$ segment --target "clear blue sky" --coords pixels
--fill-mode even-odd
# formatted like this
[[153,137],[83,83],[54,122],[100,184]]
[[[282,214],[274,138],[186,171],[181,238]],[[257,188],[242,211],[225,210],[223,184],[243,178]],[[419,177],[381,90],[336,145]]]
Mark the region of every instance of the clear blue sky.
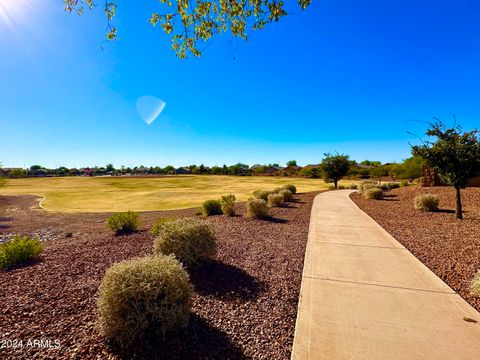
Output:
[[[257,163],[284,162],[294,158],[301,164],[320,162],[323,152],[338,150],[357,160],[397,161],[409,156],[409,143],[417,140],[406,131],[422,134],[426,126],[413,120],[430,120],[434,115],[450,122],[453,113],[466,130],[480,125],[480,3],[475,0],[446,1],[316,0],[304,13],[292,3],[290,16],[260,32],[251,32],[249,42],[233,40],[228,34],[213,40],[200,59],[179,60],[171,51],[169,40],[159,29],[152,28],[146,21],[156,2],[148,0],[119,0],[119,11],[115,23],[119,29],[119,42],[102,44],[105,33],[105,19],[100,9],[79,16],[64,14],[61,0],[0,0],[0,161],[6,166],[41,164],[47,166],[126,165],[159,165]],[[136,100],[144,94],[164,99],[167,105],[160,117],[150,126],[143,122],[136,110]],[[9,20],[2,14],[1,7],[9,13]]]

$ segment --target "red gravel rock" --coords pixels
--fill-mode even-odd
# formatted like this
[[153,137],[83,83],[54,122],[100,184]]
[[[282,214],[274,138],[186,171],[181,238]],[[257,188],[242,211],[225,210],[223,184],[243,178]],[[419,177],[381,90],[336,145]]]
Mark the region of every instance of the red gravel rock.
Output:
[[[288,359],[291,352],[311,206],[315,193],[296,195],[297,201],[289,207],[272,209],[273,218],[267,221],[245,219],[245,204],[238,204],[240,216],[233,217],[217,216],[206,219],[213,227],[218,239],[218,255],[216,261],[190,271],[195,290],[192,319],[186,330],[152,346],[149,350],[139,343],[134,353],[138,357],[169,359],[235,359],[246,358],[269,359]],[[174,211],[142,213],[142,230],[129,236],[114,236],[105,229],[105,220],[108,214],[61,214],[36,209],[34,197],[20,197],[2,196],[0,202],[0,234],[17,233],[37,233],[45,228],[58,236],[46,242],[46,247],[40,262],[8,271],[0,271],[0,340],[13,339],[23,340],[23,348],[0,348],[0,359],[25,358],[116,358],[121,356],[107,345],[96,324],[97,289],[106,269],[116,261],[151,254],[153,238],[148,229],[158,217],[178,217],[193,216],[194,209]],[[30,339],[59,340],[61,349],[28,347],[26,342]]]
[[[390,233],[438,276],[475,308],[480,311],[480,297],[476,297],[470,293],[470,283],[475,274],[480,268],[480,188],[468,188],[462,191],[462,197],[464,208],[464,220],[456,220],[454,215],[455,205],[455,193],[452,187],[442,187],[424,188],[413,186],[392,190],[388,194],[384,201],[366,200],[360,195],[354,192],[351,196],[355,203]],[[438,195],[440,199],[440,212],[423,212],[415,210],[413,204],[415,196],[422,193],[429,193]]]

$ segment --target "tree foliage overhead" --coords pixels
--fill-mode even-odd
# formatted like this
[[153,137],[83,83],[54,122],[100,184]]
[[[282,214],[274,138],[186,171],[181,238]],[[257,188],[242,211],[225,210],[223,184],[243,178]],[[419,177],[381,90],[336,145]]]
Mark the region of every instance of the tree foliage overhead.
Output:
[[[185,58],[190,54],[201,56],[200,44],[222,33],[229,32],[234,36],[247,40],[249,30],[263,29],[268,24],[274,22],[287,15],[284,2],[275,0],[158,0],[159,11],[153,13],[148,21],[154,26],[158,26],[171,36],[172,48],[179,58]],[[104,11],[108,20],[107,31],[107,39],[112,40],[117,39],[117,28],[111,24],[117,10],[117,0],[103,0]],[[70,12],[76,12],[81,15],[87,9],[91,9],[96,5],[94,0],[64,0],[66,10]],[[312,0],[297,0],[300,7],[305,10],[310,4]]]

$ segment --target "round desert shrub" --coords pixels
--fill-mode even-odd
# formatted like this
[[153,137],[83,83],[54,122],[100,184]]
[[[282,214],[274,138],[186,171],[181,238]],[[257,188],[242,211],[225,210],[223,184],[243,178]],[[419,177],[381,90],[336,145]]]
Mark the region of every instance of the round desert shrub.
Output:
[[338,189],[342,189],[340,190],[345,189],[346,189],[345,185],[338,185]]
[[292,202],[293,200],[293,195],[291,191],[286,189],[282,189],[284,190],[280,190],[278,194],[282,195],[283,197],[284,202]]
[[13,266],[22,264],[33,260],[37,260],[43,250],[43,245],[39,239],[26,236],[16,236],[12,239],[0,244],[0,269],[7,269]]
[[203,216],[221,215],[223,213],[222,210],[221,202],[218,200],[206,200],[202,205],[202,212]]
[[479,296],[480,296],[480,271],[478,271],[474,277],[471,283],[471,291],[474,295]]
[[382,189],[376,188],[369,188],[364,191],[364,197],[367,199],[371,199],[378,200],[383,198],[383,193]]
[[266,201],[268,200],[268,196],[273,193],[275,192],[273,191],[267,191],[261,190],[257,190],[253,192],[253,194],[255,199],[260,199]]
[[229,216],[234,216],[235,214],[235,210],[234,206],[236,198],[234,194],[228,194],[230,195],[222,196],[221,199],[221,208],[223,213]]
[[283,195],[279,194],[270,194],[268,197],[268,206],[273,207],[278,207],[283,205],[284,203],[284,199]]
[[414,201],[414,206],[417,210],[430,212],[437,211],[438,209],[439,204],[440,200],[438,196],[433,194],[423,194],[415,196]]
[[126,349],[137,342],[143,342],[145,337],[162,337],[168,332],[174,331],[186,325],[189,317],[191,305],[192,289],[187,272],[175,258],[170,256],[156,256],[152,257],[137,258],[120,262],[115,264],[107,270],[99,288],[98,310],[100,326],[105,336],[119,346]]
[[247,217],[252,218],[260,219],[264,219],[268,217],[269,215],[269,208],[266,201],[261,199],[251,199],[247,201]]
[[154,242],[154,254],[173,255],[187,267],[209,259],[215,256],[217,248],[216,239],[211,228],[207,223],[194,219],[181,219],[164,223],[159,229],[158,235]]
[[378,185],[376,182],[372,181],[361,181],[357,186],[358,191],[361,193],[362,193],[368,188],[374,187],[378,187]]
[[388,190],[390,190],[395,189],[400,187],[400,184],[398,183],[387,183],[386,185]]
[[118,235],[119,234],[128,234],[136,231],[139,225],[139,214],[132,211],[117,213],[110,216],[107,221],[107,227]]
[[355,184],[353,183],[348,185],[348,189],[350,189],[357,190],[358,188],[359,187]]
[[161,218],[155,222],[151,229],[151,233],[155,236],[158,236],[161,228],[162,226],[163,228],[164,224],[176,220],[175,218]]
[[281,187],[284,189],[289,190],[292,194],[296,194],[297,193],[297,189],[295,185],[291,184],[288,184]]

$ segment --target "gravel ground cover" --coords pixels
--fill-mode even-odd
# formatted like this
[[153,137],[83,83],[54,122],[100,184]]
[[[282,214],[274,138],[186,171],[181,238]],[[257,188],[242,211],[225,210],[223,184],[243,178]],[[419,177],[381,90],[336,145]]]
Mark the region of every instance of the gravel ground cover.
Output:
[[[429,268],[474,307],[480,311],[480,297],[476,297],[470,293],[470,283],[475,274],[480,268],[480,188],[468,188],[462,191],[464,210],[464,220],[456,220],[454,216],[455,202],[455,193],[453,188],[447,187],[424,188],[413,186],[393,190],[387,193],[387,197],[383,200],[365,200],[359,193],[354,193],[350,196],[356,204],[382,226]],[[438,195],[440,199],[440,210],[436,212],[423,212],[415,210],[413,205],[415,196],[422,193],[429,193]]]
[[[267,221],[245,219],[245,204],[237,204],[239,215],[234,217],[216,216],[207,219],[217,235],[219,248],[216,261],[204,265],[190,272],[195,291],[191,321],[185,331],[152,345],[149,350],[139,343],[135,350],[135,358],[162,359],[288,359],[291,352],[312,201],[317,192],[296,195],[296,202],[287,207],[273,209],[272,218]],[[147,230],[158,217],[178,217],[193,216],[196,209],[142,213],[142,230],[129,236],[114,237],[105,228],[105,220],[109,214],[70,214],[52,213],[37,209],[37,198],[29,196],[0,196],[0,236],[16,233],[55,235],[45,241],[46,247],[40,262],[7,271],[0,271],[0,340],[24,340],[21,347],[0,348],[0,359],[47,358],[134,358],[133,354],[118,354],[107,345],[96,324],[96,303],[98,286],[106,269],[115,262],[152,253],[153,237]],[[28,340],[44,340],[43,344],[28,342]]]

